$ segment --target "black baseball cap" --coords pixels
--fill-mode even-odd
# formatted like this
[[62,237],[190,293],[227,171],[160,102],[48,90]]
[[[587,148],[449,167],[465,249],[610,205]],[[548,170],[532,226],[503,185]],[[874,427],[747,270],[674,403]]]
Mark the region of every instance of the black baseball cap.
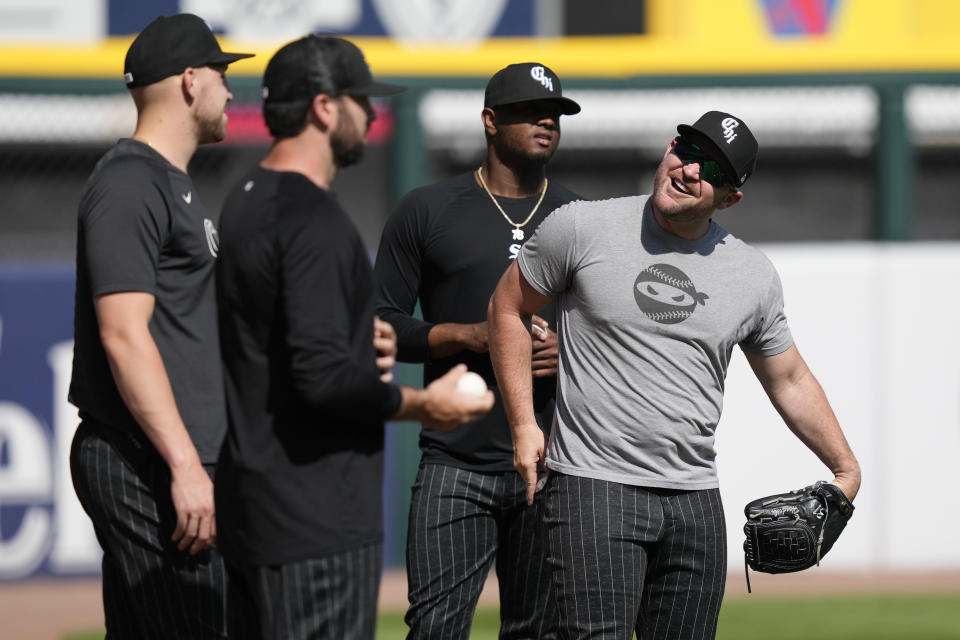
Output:
[[509,65],[495,73],[488,82],[485,92],[484,107],[494,108],[499,106],[538,100],[548,100],[555,102],[561,114],[570,115],[580,112],[581,108],[578,103],[562,95],[562,89],[559,77],[549,68],[537,62],[527,62]]
[[280,48],[269,61],[263,77],[262,95],[265,101],[282,102],[292,102],[312,98],[321,93],[328,93],[335,96],[347,94],[365,96],[384,96],[397,94],[406,90],[403,86],[375,81],[360,49],[350,41],[339,37],[321,36],[311,34],[287,44]]
[[128,88],[143,87],[180,73],[189,67],[201,67],[213,64],[228,64],[240,59],[252,57],[252,53],[228,53],[222,51],[214,35],[204,20],[196,15],[184,13],[171,16],[160,16],[148,25],[135,39],[127,51],[124,68],[124,78]]
[[710,111],[701,116],[693,125],[680,124],[677,128],[680,135],[700,145],[719,163],[730,183],[737,187],[741,187],[754,171],[759,146],[757,141],[747,126],[741,119],[724,112]]

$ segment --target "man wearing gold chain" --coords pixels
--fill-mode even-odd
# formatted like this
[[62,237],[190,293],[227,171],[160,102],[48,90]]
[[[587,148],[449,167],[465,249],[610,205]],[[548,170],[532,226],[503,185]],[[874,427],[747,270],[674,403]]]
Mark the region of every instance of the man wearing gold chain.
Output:
[[[559,116],[579,113],[580,105],[562,95],[560,79],[545,65],[529,61],[501,69],[488,81],[481,118],[488,148],[484,162],[475,170],[411,191],[401,200],[384,229],[375,266],[379,289],[378,315],[396,328],[400,361],[423,362],[425,384],[457,363],[467,363],[499,396],[488,353],[486,307],[498,280],[538,225],[554,209],[580,196],[546,179],[546,167],[560,140]],[[421,463],[412,494],[407,550],[410,607],[406,615],[410,638],[467,637],[479,595],[494,561],[499,579],[502,627],[500,638],[556,638],[556,618],[536,508],[526,506],[525,485],[514,469],[512,444],[505,414],[499,402],[484,419],[443,434],[423,430],[420,437]],[[530,331],[534,338],[531,358],[538,422],[547,433],[553,417],[557,356],[555,311],[551,306],[534,317]],[[413,317],[419,299],[423,320]]]

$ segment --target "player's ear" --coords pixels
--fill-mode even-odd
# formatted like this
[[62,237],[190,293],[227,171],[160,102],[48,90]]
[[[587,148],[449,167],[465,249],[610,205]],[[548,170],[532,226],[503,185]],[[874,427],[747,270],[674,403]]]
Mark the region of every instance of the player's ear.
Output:
[[184,97],[188,105],[193,103],[198,90],[198,79],[196,69],[188,66],[180,76],[180,87]]
[[674,139],[667,143],[664,155],[662,160],[665,160],[669,156],[673,149],[676,144],[676,140]]
[[722,197],[716,207],[717,211],[728,208],[738,203],[742,200],[743,194],[742,192],[734,188],[730,187],[728,193]]
[[492,136],[497,133],[496,119],[496,115],[493,109],[486,107],[481,111],[481,120],[487,135]]
[[320,93],[313,98],[310,111],[311,116],[316,122],[321,130],[327,131],[333,129],[336,125],[337,119],[339,116],[339,104],[336,99],[326,94]]

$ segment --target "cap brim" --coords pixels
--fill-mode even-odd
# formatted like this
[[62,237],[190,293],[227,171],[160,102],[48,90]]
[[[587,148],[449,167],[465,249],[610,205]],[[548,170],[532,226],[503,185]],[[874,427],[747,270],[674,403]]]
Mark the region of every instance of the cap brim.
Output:
[[384,96],[395,95],[406,91],[406,87],[388,83],[371,81],[363,84],[344,88],[342,93],[364,96]]
[[553,100],[561,106],[560,113],[564,115],[573,115],[579,113],[581,109],[580,105],[576,102],[568,98],[563,97]]
[[522,103],[527,102],[549,102],[557,105],[559,113],[563,115],[573,115],[579,113],[581,109],[580,105],[571,99],[564,97],[544,97],[540,95],[535,96],[516,98],[505,101],[501,101],[494,105],[486,105],[487,107],[495,109],[496,107]]
[[222,52],[206,63],[208,64],[229,64],[238,60],[252,57],[256,54],[248,53],[238,53]]
[[698,130],[689,125],[683,124],[677,126],[677,130],[679,134],[694,141],[710,153],[717,161],[721,166],[730,184],[739,187],[744,183],[739,180],[739,177],[732,164],[719,147],[715,144],[713,140]]

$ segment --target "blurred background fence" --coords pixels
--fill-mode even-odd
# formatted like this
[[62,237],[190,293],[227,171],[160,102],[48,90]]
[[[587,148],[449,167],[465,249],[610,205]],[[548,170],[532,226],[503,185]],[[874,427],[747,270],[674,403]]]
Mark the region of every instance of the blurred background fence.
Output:
[[[204,205],[215,215],[232,183],[265,153],[269,141],[259,113],[259,75],[276,47],[309,31],[343,34],[361,44],[375,73],[410,87],[406,94],[379,102],[366,160],[338,175],[334,188],[358,225],[372,256],[392,205],[410,188],[476,167],[482,159],[481,95],[488,76],[510,62],[536,60],[553,68],[584,111],[562,120],[563,138],[548,175],[590,199],[645,193],[676,123],[691,122],[709,108],[741,115],[761,141],[760,161],[741,205],[718,216],[720,224],[769,253],[783,275],[789,316],[799,345],[826,388],[865,470],[864,488],[849,537],[830,558],[844,569],[960,569],[960,549],[908,549],[909,527],[881,496],[918,479],[931,530],[957,531],[960,516],[936,505],[954,504],[960,437],[956,278],[960,275],[960,218],[956,196],[960,163],[960,3],[949,0],[513,0],[448,2],[365,0],[294,2],[203,0],[0,0],[0,580],[97,572],[98,548],[70,485],[65,459],[77,413],[64,399],[69,378],[76,204],[84,182],[100,154],[133,130],[136,114],[120,77],[130,36],[157,15],[189,10],[205,17],[233,50],[258,52],[256,57],[231,66],[228,140],[200,150],[189,167]],[[731,371],[717,450],[731,539],[731,562],[738,564],[739,508],[749,497],[813,481],[825,471],[782,426],[740,358]],[[385,517],[387,565],[402,565],[409,491],[419,458],[416,424],[389,426]],[[765,469],[752,461],[770,449],[783,453]],[[403,365],[401,379],[419,385],[419,368]]]

